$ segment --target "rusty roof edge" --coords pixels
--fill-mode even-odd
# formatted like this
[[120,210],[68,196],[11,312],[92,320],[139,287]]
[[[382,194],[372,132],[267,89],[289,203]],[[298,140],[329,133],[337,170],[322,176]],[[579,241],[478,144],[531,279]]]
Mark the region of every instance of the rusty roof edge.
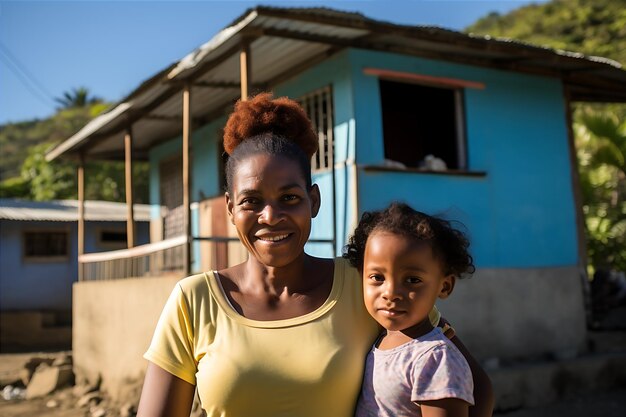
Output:
[[596,63],[609,65],[622,70],[623,66],[618,62],[608,58],[561,49],[553,48],[546,45],[540,45],[511,38],[466,33],[451,29],[433,25],[406,25],[385,21],[372,19],[360,13],[324,8],[285,8],[270,6],[259,6],[253,10],[261,15],[298,20],[305,17],[318,17],[318,23],[339,24],[357,29],[367,29],[371,31],[376,29],[385,27],[410,32],[419,31],[446,34],[462,39],[483,41],[500,44],[506,47],[515,46],[544,53],[551,53],[570,58],[581,59]]
[[172,80],[180,76],[184,73],[196,67],[205,57],[235,36],[245,27],[257,18],[258,14],[256,10],[253,9],[235,24],[227,27],[219,32],[211,39],[181,59],[167,75],[167,80]]
[[79,146],[83,141],[113,120],[120,116],[132,107],[132,102],[124,102],[119,104],[110,111],[98,116],[89,122],[75,134],[46,153],[46,160],[51,161],[57,158],[62,154],[71,150]]

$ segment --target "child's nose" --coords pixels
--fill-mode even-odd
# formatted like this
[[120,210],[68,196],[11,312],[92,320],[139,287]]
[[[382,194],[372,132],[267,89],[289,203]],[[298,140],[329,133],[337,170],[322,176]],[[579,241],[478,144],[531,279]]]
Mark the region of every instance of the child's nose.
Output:
[[385,300],[392,301],[396,300],[401,298],[401,295],[398,290],[398,286],[393,283],[392,280],[387,280],[385,283],[384,290],[382,295]]

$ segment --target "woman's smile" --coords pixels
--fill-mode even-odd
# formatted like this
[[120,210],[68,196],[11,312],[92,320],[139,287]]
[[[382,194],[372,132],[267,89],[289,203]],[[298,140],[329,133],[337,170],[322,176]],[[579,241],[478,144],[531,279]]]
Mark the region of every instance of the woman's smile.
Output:
[[253,257],[263,265],[274,267],[287,266],[304,255],[304,246],[309,237],[312,217],[316,216],[319,206],[319,192],[316,186],[308,187],[299,167],[294,161],[283,157],[263,154],[251,156],[239,164],[231,193],[226,195],[229,215],[236,228],[241,241]]

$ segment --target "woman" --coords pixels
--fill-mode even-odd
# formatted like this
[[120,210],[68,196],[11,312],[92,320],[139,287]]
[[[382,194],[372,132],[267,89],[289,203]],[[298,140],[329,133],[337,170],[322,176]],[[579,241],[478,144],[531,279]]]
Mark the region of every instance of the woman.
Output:
[[[249,254],[247,262],[219,271],[193,276],[180,281],[167,303],[146,356],[149,362],[137,416],[189,416],[196,384],[200,399],[209,416],[352,416],[360,386],[365,356],[379,329],[363,306],[360,275],[346,261],[315,258],[306,254],[303,248],[310,234],[311,219],[317,215],[320,205],[320,191],[311,179],[310,159],[317,149],[317,138],[303,110],[294,101],[284,98],[273,100],[269,94],[262,94],[249,101],[238,103],[225,128],[224,147],[230,157],[226,165],[227,191],[225,195],[229,216]],[[471,412],[475,416],[490,416],[492,403],[491,388],[487,377],[457,340],[474,371],[476,406]]]

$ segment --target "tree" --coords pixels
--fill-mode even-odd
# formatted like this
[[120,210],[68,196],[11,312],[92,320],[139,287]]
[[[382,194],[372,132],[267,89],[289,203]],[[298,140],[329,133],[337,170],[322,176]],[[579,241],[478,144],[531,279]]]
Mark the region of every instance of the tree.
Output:
[[92,96],[91,97],[88,89],[84,87],[80,87],[78,88],[74,88],[70,91],[64,92],[62,96],[54,99],[60,106],[59,110],[60,109],[82,108],[87,107],[91,105],[100,103],[104,100],[98,97]]
[[583,194],[583,209],[586,219],[588,250],[591,263],[595,268],[608,266],[621,270],[626,270],[626,187],[626,121],[619,117],[621,112],[618,108],[611,110],[605,109],[601,111],[582,107],[577,110],[575,128],[580,177]]

